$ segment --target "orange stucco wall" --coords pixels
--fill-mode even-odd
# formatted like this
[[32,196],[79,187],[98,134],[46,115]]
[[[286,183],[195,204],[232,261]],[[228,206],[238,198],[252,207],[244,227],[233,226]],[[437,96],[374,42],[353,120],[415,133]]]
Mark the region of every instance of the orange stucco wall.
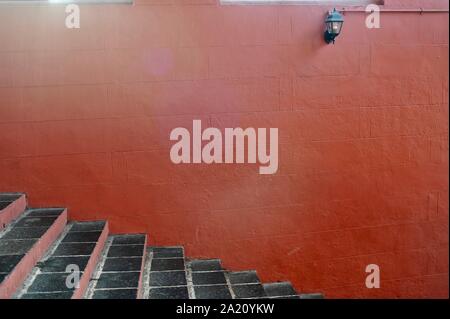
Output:
[[[334,46],[322,43],[323,19],[329,6],[270,5],[264,6],[222,6],[215,0],[137,0],[134,6],[112,5],[81,6],[81,29],[71,30],[64,28],[64,6],[18,7],[0,6],[0,191],[26,191],[33,206],[67,206],[72,219],[109,219],[112,232],[148,232],[152,245],[185,245],[187,255],[195,257],[220,257],[229,269],[256,269],[264,280],[291,280],[300,291],[325,293],[329,297],[448,297],[448,13],[386,13],[381,16],[382,29],[365,29],[365,13],[346,13],[343,32]],[[169,156],[169,132],[177,126],[191,127],[193,119],[201,119],[206,127],[278,127],[280,136],[279,171],[273,175],[259,175],[256,165],[173,165]],[[386,0],[386,7],[419,8],[448,8],[448,1],[408,1]],[[381,267],[381,289],[365,289],[365,266],[373,262]]]

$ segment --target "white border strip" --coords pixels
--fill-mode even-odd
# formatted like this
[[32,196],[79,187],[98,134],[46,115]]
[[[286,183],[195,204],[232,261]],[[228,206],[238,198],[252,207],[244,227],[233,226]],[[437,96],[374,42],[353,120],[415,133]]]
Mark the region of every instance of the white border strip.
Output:
[[132,5],[134,2],[134,0],[14,0],[0,0],[0,5],[51,5],[66,4],[64,5],[71,4],[123,4]]
[[341,0],[343,1],[335,0],[219,0],[220,4],[227,5],[239,4],[260,5],[314,5],[340,6],[361,6],[371,4],[375,4],[382,5],[384,1],[370,0]]

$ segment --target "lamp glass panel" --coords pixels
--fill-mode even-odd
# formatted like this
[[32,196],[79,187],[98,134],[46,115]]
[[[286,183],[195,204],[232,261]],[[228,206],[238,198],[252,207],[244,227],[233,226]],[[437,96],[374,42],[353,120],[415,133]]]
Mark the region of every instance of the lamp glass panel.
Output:
[[327,32],[331,34],[333,33],[333,22],[327,22],[326,24]]
[[342,26],[342,22],[331,22],[331,30],[329,32],[336,35],[340,33]]

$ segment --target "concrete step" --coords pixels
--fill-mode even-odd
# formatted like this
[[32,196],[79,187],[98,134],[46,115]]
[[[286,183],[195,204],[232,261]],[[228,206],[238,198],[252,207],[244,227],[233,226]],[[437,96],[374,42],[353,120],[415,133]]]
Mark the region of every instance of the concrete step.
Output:
[[18,218],[25,210],[27,205],[26,195],[22,193],[0,193],[0,231],[3,229],[14,220]]
[[141,299],[266,299],[323,299],[323,295],[319,293],[307,293],[297,294],[290,282],[282,282],[263,284],[254,270],[232,272],[223,268],[220,259],[185,259],[184,247],[147,247],[147,234],[128,234],[108,236],[108,221],[74,222],[67,225],[67,211],[63,208],[26,209],[27,201],[24,193],[0,193],[0,298],[39,299]]
[[222,267],[221,259],[185,259],[183,247],[150,247],[146,267],[149,275],[145,276],[144,284],[146,291],[143,298],[154,299],[271,299],[310,299],[323,298],[322,294],[306,294],[298,295],[290,282],[282,282],[266,284],[262,284],[256,270],[238,271],[228,271]]
[[0,299],[5,298],[10,298],[21,285],[29,273],[61,233],[66,225],[67,219],[67,211],[63,208],[55,208],[53,209],[30,209],[26,211],[16,220],[0,233]]
[[147,291],[144,298],[153,299],[189,299],[188,283],[185,260],[184,257],[184,249],[181,247],[150,247],[149,250],[148,270],[149,270],[146,280]]
[[248,271],[230,272],[228,274],[228,280],[230,284],[233,295],[235,299],[252,298],[257,298],[266,296],[264,289],[257,274],[253,269]]
[[221,261],[220,259],[192,259],[194,260],[189,260],[188,265],[189,263],[189,268],[193,271],[223,271],[224,269],[222,268]]
[[233,271],[228,273],[230,284],[234,285],[241,284],[245,284],[260,283],[260,280],[255,270],[250,270],[246,271]]
[[95,273],[90,283],[89,289],[85,297],[88,299],[141,299],[143,295],[143,290],[142,279],[144,271],[144,264],[146,257],[147,236],[144,234],[126,234],[124,235],[114,235],[109,238]]
[[267,297],[273,299],[299,299],[299,296],[290,282],[277,282],[275,283],[269,283],[263,284],[264,289]]
[[220,259],[195,259],[189,261],[187,264],[188,270],[192,279],[193,293],[196,299],[231,299],[234,298],[226,277],[226,272],[222,267]]
[[[24,284],[16,294],[15,298],[26,299],[79,299],[83,297],[98,261],[108,235],[108,224],[104,221],[97,221],[93,222],[75,222],[68,225],[64,232],[54,244],[49,251],[39,262],[28,277]],[[74,286],[73,275],[73,269],[79,269],[78,285]]]

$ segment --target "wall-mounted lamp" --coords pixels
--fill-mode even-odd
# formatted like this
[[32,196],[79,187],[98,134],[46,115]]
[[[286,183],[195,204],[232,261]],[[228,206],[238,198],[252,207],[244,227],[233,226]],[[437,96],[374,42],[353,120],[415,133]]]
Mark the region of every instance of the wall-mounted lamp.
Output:
[[328,44],[332,42],[334,45],[335,39],[339,34],[340,34],[344,20],[342,15],[335,9],[333,11],[329,12],[329,13],[325,21],[326,29],[324,36],[326,44],[327,43]]

